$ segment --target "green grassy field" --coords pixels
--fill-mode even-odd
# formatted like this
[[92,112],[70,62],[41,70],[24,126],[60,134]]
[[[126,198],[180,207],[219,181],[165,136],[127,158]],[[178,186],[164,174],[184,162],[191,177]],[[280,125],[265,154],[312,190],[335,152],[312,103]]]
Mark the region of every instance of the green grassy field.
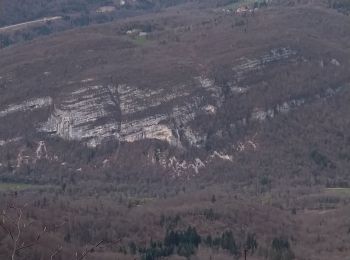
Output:
[[51,187],[52,186],[42,185],[36,185],[20,183],[0,183],[0,192],[7,191],[18,191],[31,190],[46,189]]
[[252,5],[256,2],[261,2],[263,1],[255,0],[243,0],[236,2],[226,5],[225,8],[230,8],[235,9],[243,5]]
[[325,190],[326,194],[333,195],[350,196],[350,188],[328,188]]
[[134,43],[135,43],[139,45],[142,45],[146,43],[147,41],[147,40],[146,36],[136,36],[134,40],[133,39]]

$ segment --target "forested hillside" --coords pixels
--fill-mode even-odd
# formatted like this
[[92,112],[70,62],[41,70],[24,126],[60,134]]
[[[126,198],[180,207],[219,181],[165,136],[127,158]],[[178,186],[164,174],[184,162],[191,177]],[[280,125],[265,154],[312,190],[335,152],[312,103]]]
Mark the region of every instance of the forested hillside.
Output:
[[350,18],[347,14],[347,1],[280,0],[270,1],[231,1],[221,0],[153,1],[21,0],[3,0],[1,4],[0,53],[0,259],[23,260],[86,260],[158,260],[213,260],[239,259],[260,260],[345,260],[350,254],[349,218],[350,206],[350,118]]

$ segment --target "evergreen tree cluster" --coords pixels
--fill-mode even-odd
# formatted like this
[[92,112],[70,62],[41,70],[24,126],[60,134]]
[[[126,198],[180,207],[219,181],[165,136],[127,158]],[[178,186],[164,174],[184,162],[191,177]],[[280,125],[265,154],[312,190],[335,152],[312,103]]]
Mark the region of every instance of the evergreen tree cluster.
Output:
[[195,253],[198,247],[201,242],[201,236],[197,233],[196,228],[190,226],[184,231],[180,231],[168,230],[166,234],[163,242],[157,242],[151,241],[149,247],[145,248],[140,248],[139,251],[142,256],[141,259],[144,260],[154,260],[163,257],[169,256],[176,253],[181,256],[189,257]]
[[290,244],[287,238],[282,237],[278,237],[273,239],[271,247],[270,258],[272,260],[290,260],[294,259],[294,255],[291,249]]
[[[204,241],[205,244],[209,247],[217,249],[222,248],[220,249],[227,250],[231,254],[237,256],[241,254],[242,249],[242,245],[241,245],[235,240],[232,230],[227,230],[229,231],[224,231],[221,235],[213,238],[211,235],[208,235]],[[243,246],[244,247],[243,249],[252,254],[254,253],[258,246],[258,245],[255,234],[248,234],[245,242]]]
[[214,238],[210,235],[207,236],[204,242],[208,247],[217,248],[215,249],[221,248],[225,250],[228,250],[231,254],[235,255],[239,255],[239,249],[236,242],[232,231],[224,231],[221,236],[215,237]]
[[[164,241],[151,241],[148,247],[142,248],[137,248],[133,242],[129,243],[129,250],[131,254],[139,253],[142,260],[154,260],[169,256],[176,254],[188,258],[193,255],[195,255],[198,248],[201,244],[217,250],[220,249],[224,250],[235,256],[240,256],[243,249],[252,254],[254,253],[258,246],[255,234],[248,234],[244,243],[237,243],[231,230],[224,231],[222,234],[216,237],[209,235],[204,239],[199,235],[195,227],[190,226],[185,230],[178,230],[168,229],[163,240]],[[284,247],[283,241],[275,241],[273,245],[277,248]],[[280,245],[277,243],[283,243]]]
[[258,0],[254,2],[253,7],[254,8],[260,8],[267,7],[268,5],[266,0]]
[[329,7],[336,9],[341,9],[348,10],[349,12],[350,8],[350,0],[328,0]]

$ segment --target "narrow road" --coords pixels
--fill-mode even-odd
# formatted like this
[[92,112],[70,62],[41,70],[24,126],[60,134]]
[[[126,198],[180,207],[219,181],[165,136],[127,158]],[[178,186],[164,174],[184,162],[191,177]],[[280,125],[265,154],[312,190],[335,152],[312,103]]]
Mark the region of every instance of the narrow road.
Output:
[[48,17],[37,20],[21,23],[4,27],[0,28],[0,33],[12,30],[16,30],[21,29],[27,26],[39,24],[48,22],[49,21],[59,20],[63,18],[60,16],[56,16],[54,17]]

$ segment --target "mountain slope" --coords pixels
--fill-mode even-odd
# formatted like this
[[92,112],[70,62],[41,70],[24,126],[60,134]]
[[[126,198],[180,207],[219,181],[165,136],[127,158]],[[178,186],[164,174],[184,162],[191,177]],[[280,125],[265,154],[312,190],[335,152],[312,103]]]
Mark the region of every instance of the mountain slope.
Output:
[[[194,17],[187,28],[178,16],[160,15],[151,25],[156,28],[146,36],[127,36],[123,28],[131,25],[119,24],[76,30],[21,46],[2,50],[1,70],[3,91],[1,98],[3,129],[3,139],[20,138],[25,132],[44,133],[65,139],[82,141],[93,147],[109,139],[127,143],[151,139],[163,141],[180,151],[203,151],[209,155],[225,154],[224,158],[231,158],[234,148],[252,131],[256,131],[256,123],[280,119],[278,114],[285,114],[292,110],[298,110],[315,102],[320,98],[327,100],[348,87],[348,41],[344,32],[350,28],[338,28],[337,24],[348,17],[315,8],[305,10],[303,6],[283,9],[275,8],[260,11],[252,17],[243,17],[206,12],[210,18],[204,18],[201,13]],[[13,120],[24,112],[30,119],[31,127],[23,125],[23,121]],[[202,155],[196,159],[198,165],[194,164],[195,171],[204,165],[207,158]],[[8,124],[15,124],[16,131],[6,132]],[[237,19],[246,23],[241,26],[233,25]],[[165,21],[169,22],[168,26],[157,28]],[[308,24],[310,29],[301,24]]]
[[[350,28],[349,17],[327,6],[323,1],[272,1],[269,5],[240,15],[227,6],[218,8],[195,1],[187,5],[98,25],[92,25],[49,35],[0,49],[0,178],[5,184],[24,183],[30,188],[0,197],[1,205],[17,203],[27,210],[26,219],[40,223],[33,227],[32,234],[39,232],[42,226],[48,226],[47,247],[43,244],[28,253],[35,260],[38,254],[45,259],[62,243],[61,259],[66,259],[103,239],[106,244],[91,254],[91,259],[143,259],[151,249],[158,248],[169,231],[183,232],[194,225],[202,238],[202,244],[189,253],[198,259],[230,259],[243,256],[247,238],[255,237],[259,246],[248,255],[253,259],[281,259],[281,254],[288,259],[344,259],[348,254],[348,230],[349,190],[350,144],[348,112],[350,108]],[[237,251],[211,244],[209,237],[222,239],[233,231]],[[8,253],[10,238],[0,232],[0,238],[6,246],[0,247],[0,256]],[[167,259],[183,259],[184,254],[179,245]]]

